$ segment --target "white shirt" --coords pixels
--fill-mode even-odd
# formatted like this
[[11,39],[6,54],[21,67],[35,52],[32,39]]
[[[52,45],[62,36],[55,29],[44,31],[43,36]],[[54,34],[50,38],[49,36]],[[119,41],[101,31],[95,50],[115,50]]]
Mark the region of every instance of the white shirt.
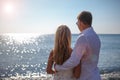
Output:
[[99,58],[100,48],[101,44],[99,38],[91,26],[90,28],[88,28],[82,31],[78,38],[72,53],[70,58],[65,62],[64,63],[63,65],[56,65],[55,68],[57,71],[66,70],[73,68],[79,64],[79,63],[81,59],[81,71],[80,78],[77,80],[101,80],[98,67],[97,66]]

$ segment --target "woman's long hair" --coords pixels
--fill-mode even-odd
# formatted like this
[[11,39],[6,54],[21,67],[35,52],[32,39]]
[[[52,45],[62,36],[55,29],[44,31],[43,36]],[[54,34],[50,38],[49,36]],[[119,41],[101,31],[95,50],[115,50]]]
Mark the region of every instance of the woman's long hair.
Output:
[[56,64],[62,65],[63,63],[64,62],[70,57],[72,49],[71,48],[71,32],[69,28],[65,25],[60,25],[57,30],[56,32],[55,39],[54,47],[53,52],[53,58]]

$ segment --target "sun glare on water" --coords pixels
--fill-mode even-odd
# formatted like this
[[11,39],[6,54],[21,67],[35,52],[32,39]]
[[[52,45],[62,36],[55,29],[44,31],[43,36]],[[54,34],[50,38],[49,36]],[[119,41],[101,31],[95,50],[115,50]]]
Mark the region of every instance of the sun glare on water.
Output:
[[18,43],[24,43],[22,42],[27,43],[34,42],[35,38],[36,38],[40,35],[39,34],[35,34],[29,33],[30,34],[24,33],[9,33],[5,35],[8,35],[10,39],[14,40]]

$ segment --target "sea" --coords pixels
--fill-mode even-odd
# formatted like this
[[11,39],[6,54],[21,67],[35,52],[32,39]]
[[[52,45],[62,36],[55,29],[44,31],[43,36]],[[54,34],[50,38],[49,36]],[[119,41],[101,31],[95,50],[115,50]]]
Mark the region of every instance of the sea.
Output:
[[[50,53],[54,46],[54,40],[55,35],[53,34],[47,34],[43,35],[31,33],[7,33],[3,34],[0,34],[0,79],[15,77],[20,76],[24,77],[25,76],[34,77],[32,76],[48,77],[47,73],[46,72],[46,68],[48,57]],[[99,61],[98,65],[100,72],[101,75],[115,73],[111,75],[114,75],[116,72],[119,77],[120,73],[120,34],[98,34],[99,37],[101,41],[101,47],[100,52]],[[72,34],[72,49],[74,46],[76,41],[79,34]],[[48,80],[47,78],[46,80]]]

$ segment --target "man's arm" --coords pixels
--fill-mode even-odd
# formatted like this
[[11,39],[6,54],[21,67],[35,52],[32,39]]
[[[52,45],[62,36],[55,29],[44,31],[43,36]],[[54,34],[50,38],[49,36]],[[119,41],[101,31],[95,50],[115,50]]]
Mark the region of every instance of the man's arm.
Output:
[[84,36],[83,36],[79,38],[76,43],[70,58],[62,65],[56,65],[55,68],[57,71],[66,70],[73,68],[79,64],[81,59],[83,55],[86,51],[86,40]]

